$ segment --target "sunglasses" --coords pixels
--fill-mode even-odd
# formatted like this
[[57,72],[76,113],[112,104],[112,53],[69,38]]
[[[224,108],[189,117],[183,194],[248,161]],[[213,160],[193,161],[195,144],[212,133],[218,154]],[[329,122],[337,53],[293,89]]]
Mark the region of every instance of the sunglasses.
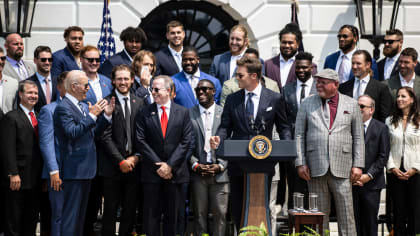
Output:
[[40,58],[38,59],[42,62],[47,62],[45,61],[52,62],[53,60],[53,58]]
[[86,59],[89,63],[93,63],[94,61],[98,63],[100,62],[100,58],[90,58],[84,57],[84,59]]
[[366,108],[370,108],[372,106],[368,106],[361,104],[359,104],[359,107],[362,109]]
[[200,87],[196,87],[195,90],[197,93],[201,91],[201,92],[205,93],[209,90],[211,91],[215,88],[202,86]]
[[338,39],[343,38],[345,39],[349,37],[348,35],[342,34],[338,34],[337,37]]
[[384,40],[384,44],[390,44],[390,45],[397,41],[401,41],[399,40]]
[[150,86],[150,91],[153,92],[157,93],[161,90],[165,90],[165,88],[151,88]]
[[0,58],[3,62],[4,61],[6,60],[6,56],[1,56]]

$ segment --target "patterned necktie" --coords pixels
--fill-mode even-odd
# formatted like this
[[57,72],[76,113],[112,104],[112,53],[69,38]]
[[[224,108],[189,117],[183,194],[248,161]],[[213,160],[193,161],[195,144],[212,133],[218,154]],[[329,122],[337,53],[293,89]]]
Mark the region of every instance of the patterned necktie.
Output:
[[205,122],[204,126],[205,132],[205,140],[204,151],[207,153],[211,151],[210,145],[211,129],[210,121],[211,113],[210,111],[204,111],[205,117]]
[[123,99],[125,102],[124,110],[124,114],[126,129],[126,135],[127,139],[126,150],[127,152],[131,153],[132,149],[131,134],[131,128],[130,126],[131,122],[130,115],[131,113],[129,109],[128,104],[129,102],[128,97],[124,97]]
[[31,120],[32,125],[34,129],[35,134],[38,138],[38,123],[36,118],[33,112],[32,111],[30,112],[29,113]]
[[254,93],[250,92],[249,94],[248,92],[248,97],[246,105],[246,115],[248,119],[252,118],[253,120],[254,116],[254,105],[252,99],[252,98],[254,95]]
[[84,117],[85,115],[86,117],[86,114],[84,110],[83,106],[81,102],[79,102],[78,105]]
[[345,82],[346,78],[345,77],[345,62],[346,58],[345,55],[342,55],[342,59],[338,72],[340,83],[340,84]]
[[46,94],[45,93],[47,104],[50,104],[51,100],[51,90],[49,84],[49,78],[45,78]]
[[165,106],[161,106],[162,111],[161,118],[160,123],[161,121],[161,126],[163,137],[164,139],[165,137],[167,128],[168,120],[167,114],[166,112],[166,108]]
[[28,76],[26,72],[26,69],[22,61],[18,61],[20,62],[17,62],[17,65],[19,73],[20,81],[25,80]]
[[305,97],[305,88],[307,85],[303,83],[301,85],[302,90],[301,88],[300,100],[300,104],[301,104]]

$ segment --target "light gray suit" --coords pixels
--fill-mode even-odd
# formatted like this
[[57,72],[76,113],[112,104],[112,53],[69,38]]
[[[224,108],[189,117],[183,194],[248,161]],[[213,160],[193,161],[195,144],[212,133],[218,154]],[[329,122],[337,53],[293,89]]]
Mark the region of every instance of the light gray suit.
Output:
[[351,236],[356,235],[352,197],[352,186],[350,182],[351,167],[358,167],[363,168],[365,163],[364,156],[364,132],[362,119],[360,109],[357,103],[354,99],[342,94],[339,94],[336,117],[330,130],[329,125],[324,117],[324,111],[322,101],[319,95],[314,95],[305,99],[301,105],[296,118],[295,135],[297,153],[297,157],[295,161],[295,166],[307,165],[310,171],[311,179],[308,183],[310,192],[314,192],[318,194],[319,198],[319,209],[327,215],[324,220],[324,229],[328,229],[330,206],[330,191],[334,198],[337,212],[339,232],[340,235],[347,235]]
[[[226,216],[228,200],[229,186],[229,179],[227,173],[227,169],[228,162],[217,157],[214,150],[212,150],[212,163],[223,165],[224,171],[213,177],[203,177],[192,171],[191,177],[193,182],[194,214],[195,224],[194,235],[201,235],[204,233],[209,233],[209,228],[207,225],[207,216],[210,211],[213,214],[212,235],[217,236],[221,236],[225,235],[226,223]],[[204,150],[205,140],[205,131],[198,104],[190,109],[190,115],[192,123],[195,145],[190,161],[190,168],[194,163],[207,164],[207,154]],[[220,106],[215,104],[215,109],[212,130],[212,135],[215,135],[221,121],[221,116],[224,109]]]
[[3,86],[2,103],[0,108],[1,108],[5,115],[9,111],[13,110],[13,107],[17,92],[18,88],[18,81],[15,79],[3,74],[2,80],[3,82]]
[[[10,62],[6,60],[5,65],[3,71],[3,75],[7,75],[17,80],[17,81],[21,81],[27,78],[20,78],[18,74],[10,63]],[[33,62],[29,61],[23,61],[24,64],[28,74],[28,78],[34,74],[35,74],[36,70],[36,68]]]

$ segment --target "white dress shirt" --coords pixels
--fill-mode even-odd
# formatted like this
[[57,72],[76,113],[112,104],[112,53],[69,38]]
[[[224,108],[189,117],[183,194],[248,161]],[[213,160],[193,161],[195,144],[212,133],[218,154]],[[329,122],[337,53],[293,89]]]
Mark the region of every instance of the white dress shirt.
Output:
[[[169,122],[170,110],[171,104],[171,100],[170,100],[165,104],[163,106],[165,107],[165,111],[167,115],[168,120]],[[162,112],[162,108],[161,110],[162,105],[159,104],[157,104],[157,108],[159,117],[159,121],[161,120]]]
[[406,81],[403,76],[399,73],[400,80],[401,84],[402,87],[407,86],[411,88],[413,88],[414,84],[415,76],[416,75],[413,71],[413,76],[409,82]]
[[364,123],[364,132],[366,135],[367,129],[368,128],[370,123],[372,119],[371,117],[370,119],[365,122]]
[[234,76],[234,72],[236,71],[237,64],[237,60],[241,59],[243,56],[246,50],[245,48],[239,55],[235,56],[232,55],[230,61],[230,62],[229,79],[233,77]]
[[[353,91],[353,98],[358,98],[359,96],[364,94],[368,83],[369,83],[370,79],[370,76],[368,75],[362,79],[360,79],[356,77],[354,82]],[[358,90],[359,89],[359,94],[357,94]],[[361,87],[359,88],[357,87],[359,86]],[[359,84],[360,82],[360,85]]]
[[[37,72],[36,71],[36,75],[41,85],[43,92],[46,98],[46,90],[45,77],[41,75]],[[52,83],[51,76],[50,73],[47,77],[48,79],[50,90],[51,96],[51,100],[53,99],[52,97],[53,93],[52,95],[53,88]]]
[[281,81],[281,85],[283,88],[286,84],[290,70],[292,66],[295,61],[295,56],[292,57],[287,60],[287,61],[283,58],[281,52],[280,55],[280,71]]
[[[127,95],[125,95],[121,94],[116,88],[115,90],[116,94],[119,101],[120,102],[123,113],[125,116],[125,102],[124,98],[128,98],[128,105],[127,103],[129,110],[130,111],[131,111],[130,94],[129,92]],[[131,112],[130,113],[131,115]]]
[[248,98],[248,94],[252,92],[254,95],[253,94],[252,98],[254,109],[254,119],[256,118],[258,110],[259,102],[261,95],[262,88],[261,83],[258,83],[257,87],[252,91],[249,91],[245,89],[245,109],[246,107],[246,106]]
[[[203,125],[205,133],[206,135],[208,132],[209,136],[205,135],[205,139],[210,139],[211,134],[214,120],[215,106],[215,104],[214,104],[207,109],[206,109],[200,105],[199,106],[200,113],[202,121],[203,121]],[[208,163],[211,163],[212,161],[212,153],[210,150],[207,154],[207,158],[206,159]],[[208,120],[209,124],[206,123],[206,116],[205,111],[209,112],[209,118]],[[206,129],[208,126],[209,130]]]
[[93,79],[88,78],[88,81],[96,97],[97,101],[99,101],[103,98],[102,95],[102,90],[98,74],[97,74],[95,79],[91,80]]
[[184,73],[184,74],[187,79],[189,83],[191,88],[194,95],[195,96],[196,96],[195,92],[195,88],[197,87],[199,81],[200,75],[200,69],[196,69],[198,70],[193,74],[189,74],[185,72]]
[[300,107],[300,101],[302,88],[302,84],[306,84],[305,89],[305,99],[309,96],[311,88],[312,88],[313,80],[314,82],[312,75],[311,78],[310,78],[304,83],[298,79],[297,81],[296,90],[296,96],[298,107]]
[[32,125],[33,127],[31,116],[30,117],[29,112],[33,112],[34,113],[34,117],[35,115],[36,117],[34,109],[30,110],[29,110],[24,106],[21,104],[19,104],[20,108],[22,109],[29,121]]
[[341,82],[343,83],[349,80],[349,78],[351,71],[352,64],[351,62],[353,53],[357,50],[356,49],[355,47],[354,49],[346,54],[344,54],[340,49],[340,55],[337,61],[336,68],[335,67],[336,72],[338,72],[342,61],[343,61],[343,54],[345,58],[344,63],[344,71],[345,79]]
[[390,79],[392,71],[395,65],[398,60],[399,56],[400,58],[400,52],[393,57],[392,58],[386,57],[385,61],[384,70],[384,80]]
[[178,52],[173,49],[168,45],[168,48],[172,55],[178,67],[179,71],[182,71],[182,56],[183,48]]

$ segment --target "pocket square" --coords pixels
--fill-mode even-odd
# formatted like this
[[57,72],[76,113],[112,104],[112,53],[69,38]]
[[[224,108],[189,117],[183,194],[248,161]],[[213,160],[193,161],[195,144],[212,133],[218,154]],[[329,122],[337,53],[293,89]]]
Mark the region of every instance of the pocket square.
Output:
[[268,107],[266,110],[266,112],[273,110],[272,109],[272,107]]
[[350,114],[349,111],[345,110],[344,113],[345,114]]

